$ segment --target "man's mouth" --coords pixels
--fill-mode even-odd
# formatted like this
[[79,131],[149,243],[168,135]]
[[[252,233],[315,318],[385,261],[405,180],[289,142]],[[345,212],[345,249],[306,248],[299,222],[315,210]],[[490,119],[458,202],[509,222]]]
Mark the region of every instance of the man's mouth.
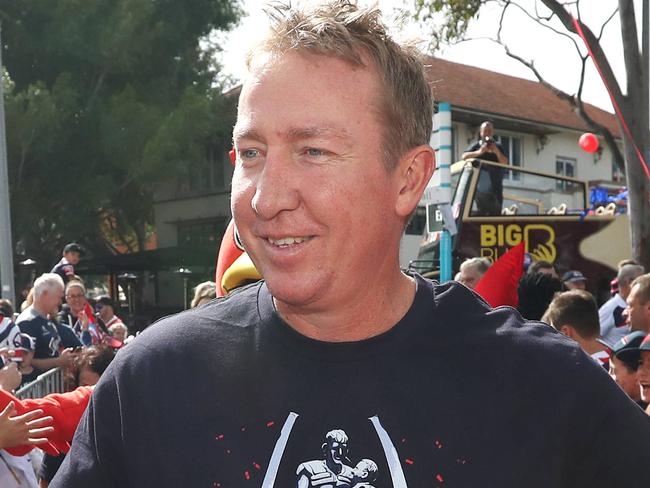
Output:
[[274,238],[268,237],[267,240],[272,245],[280,247],[287,247],[293,245],[300,244],[308,241],[312,239],[312,236],[305,236],[299,237],[287,236],[289,237]]

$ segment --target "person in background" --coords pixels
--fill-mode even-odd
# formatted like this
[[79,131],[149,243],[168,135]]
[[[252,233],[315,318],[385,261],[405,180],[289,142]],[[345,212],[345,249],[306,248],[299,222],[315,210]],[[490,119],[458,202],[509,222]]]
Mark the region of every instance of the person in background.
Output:
[[548,273],[534,272],[528,272],[522,276],[519,283],[518,292],[519,304],[517,308],[523,317],[529,320],[541,320],[556,293],[560,292],[562,288],[562,284],[560,280]]
[[10,301],[5,299],[0,299],[0,348],[5,347],[11,348],[15,342],[15,338],[21,332],[15,324],[13,320],[13,308]]
[[191,308],[194,308],[198,306],[208,302],[216,297],[216,284],[210,280],[205,282],[201,283],[196,286],[194,296],[191,302]]
[[[636,378],[640,389],[640,397],[643,402],[650,404],[650,334],[647,334],[641,342],[636,348],[630,348],[619,353],[619,357],[631,364],[637,364]],[[646,413],[650,414],[650,405],[646,408]]]
[[489,268],[491,266],[491,262],[485,258],[476,257],[468,259],[461,263],[458,279],[456,281],[462,283],[470,289],[474,289],[477,283]]
[[67,243],[63,250],[63,256],[59,262],[52,268],[51,273],[55,273],[59,275],[65,284],[71,281],[75,275],[74,267],[79,261],[84,252],[83,248],[78,243]]
[[624,312],[628,305],[626,300],[631,290],[631,285],[632,281],[643,274],[644,270],[642,266],[634,264],[626,264],[620,268],[617,275],[618,293],[601,306],[599,310],[600,332],[602,339],[611,344],[615,343],[631,331],[630,327]]
[[537,260],[532,262],[528,268],[526,272],[532,274],[537,273],[547,274],[555,278],[560,278],[553,264],[547,261],[541,260]]
[[14,345],[15,352],[20,355],[18,364],[18,368],[22,376],[21,387],[37,379],[38,373],[32,364],[35,351],[35,342],[33,338],[27,334],[21,333],[16,338]]
[[65,286],[65,297],[66,305],[58,315],[61,324],[70,328],[75,332],[84,346],[96,345],[100,343],[102,339],[102,334],[97,325],[96,320],[88,303],[85,286],[82,282],[76,280],[72,280]]
[[115,303],[111,297],[104,294],[96,299],[95,309],[98,313],[99,317],[103,322],[106,328],[110,331],[112,326],[120,324],[126,328],[126,327],[122,319],[115,314]]
[[[480,180],[478,186],[476,199],[478,207],[478,211],[480,215],[500,215],[503,203],[503,185],[504,169],[496,166],[486,166],[482,170],[487,176],[489,180],[484,186]],[[462,159],[465,160],[477,158],[507,166],[509,162],[502,145],[494,139],[494,128],[492,122],[486,121],[481,124],[479,131],[479,139],[470,146],[462,155]]]
[[641,399],[640,387],[637,378],[638,362],[638,358],[626,358],[624,352],[638,347],[646,336],[645,332],[639,331],[634,331],[627,335],[611,346],[601,339],[599,341],[606,346],[606,350],[609,356],[609,374],[620,387],[624,390],[627,395],[643,409],[647,408],[648,404]]
[[125,324],[119,322],[114,324],[109,327],[109,332],[112,337],[120,341],[124,342],[128,335],[128,330]]
[[[34,287],[34,303],[20,314],[16,321],[21,332],[30,335],[35,341],[35,353],[33,361],[33,365],[40,373],[56,367],[69,365],[74,361],[75,355],[72,349],[82,345],[74,336],[66,338],[64,344],[60,330],[60,326],[51,319],[57,314],[62,299],[64,287],[63,281],[59,275],[52,273],[45,273],[35,280]],[[63,345],[67,347],[60,352],[58,347]]]
[[581,272],[576,270],[568,271],[562,276],[562,281],[564,285],[567,290],[586,290],[586,283],[587,279]]
[[565,335],[576,341],[587,354],[592,355],[603,350],[603,345],[598,341],[599,335],[598,307],[594,298],[589,292],[582,290],[571,290],[556,295],[553,299],[541,320],[547,323]]
[[[101,346],[89,346],[76,358],[73,371],[74,381],[73,389],[85,386],[94,386],[99,380],[101,376],[115,357],[115,351],[109,347]],[[47,488],[64,460],[66,455],[62,454],[55,456],[46,453],[43,458],[39,472],[39,488]]]
[[647,334],[650,333],[650,273],[637,277],[631,284],[629,293],[626,299],[627,307],[624,313],[631,331],[642,331]]

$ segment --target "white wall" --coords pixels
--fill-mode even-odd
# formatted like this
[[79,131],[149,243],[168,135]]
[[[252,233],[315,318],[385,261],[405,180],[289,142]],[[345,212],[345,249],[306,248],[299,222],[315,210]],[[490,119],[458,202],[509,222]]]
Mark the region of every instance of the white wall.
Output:
[[[522,167],[547,173],[556,174],[556,157],[561,156],[576,159],[576,178],[584,180],[599,180],[612,181],[612,166],[613,162],[612,153],[601,139],[603,147],[602,157],[595,154],[588,154],[579,147],[578,142],[581,133],[577,131],[568,131],[552,134],[547,136],[548,141],[538,153],[539,146],[538,137],[531,134],[519,133],[508,131],[499,131],[497,126],[494,131],[499,134],[519,137],[523,138]],[[459,123],[454,123],[455,133],[455,160],[459,160],[463,152],[476,138],[476,134],[471,131],[467,124]]]

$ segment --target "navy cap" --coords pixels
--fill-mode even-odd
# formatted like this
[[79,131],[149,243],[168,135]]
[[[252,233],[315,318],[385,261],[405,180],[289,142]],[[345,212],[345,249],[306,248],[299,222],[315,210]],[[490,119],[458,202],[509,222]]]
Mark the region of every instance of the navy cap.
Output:
[[73,242],[74,243],[70,243],[66,244],[63,250],[64,253],[71,252],[76,252],[80,254],[84,254],[84,250],[82,246],[78,244]]
[[629,365],[634,365],[634,370],[636,370],[638,366],[640,358],[641,351],[650,351],[650,334],[646,334],[640,331],[635,331],[631,334],[638,334],[644,335],[642,339],[636,346],[630,347],[620,351],[616,355],[617,358],[625,362]]
[[586,277],[579,271],[575,270],[572,270],[567,272],[563,275],[562,280],[564,282],[573,282],[586,281]]

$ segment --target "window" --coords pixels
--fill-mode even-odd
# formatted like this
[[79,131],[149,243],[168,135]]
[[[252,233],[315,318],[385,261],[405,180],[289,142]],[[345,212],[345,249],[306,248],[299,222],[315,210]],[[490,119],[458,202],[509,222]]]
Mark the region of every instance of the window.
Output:
[[[556,157],[556,174],[561,176],[574,177],[576,176],[576,165],[577,161],[575,158],[571,158],[560,156]],[[557,181],[556,185],[558,190],[565,191],[572,191],[572,183],[565,181]]]
[[612,181],[618,183],[625,184],[625,174],[623,170],[617,165],[615,161],[612,161]]
[[202,222],[182,223],[178,224],[177,230],[178,246],[188,247],[213,246],[216,250],[225,230],[225,225],[223,221],[218,221]]
[[[520,137],[505,135],[495,135],[495,139],[502,145],[505,154],[508,158],[510,166],[522,167],[522,140]],[[521,175],[519,172],[508,171],[508,175],[504,179],[514,181],[520,181]]]
[[225,173],[225,169],[230,163],[228,152],[221,146],[215,147],[211,146],[207,149],[205,159],[192,163],[189,168],[187,175],[184,181],[179,181],[181,193],[200,193],[212,191],[220,191],[226,189]]

